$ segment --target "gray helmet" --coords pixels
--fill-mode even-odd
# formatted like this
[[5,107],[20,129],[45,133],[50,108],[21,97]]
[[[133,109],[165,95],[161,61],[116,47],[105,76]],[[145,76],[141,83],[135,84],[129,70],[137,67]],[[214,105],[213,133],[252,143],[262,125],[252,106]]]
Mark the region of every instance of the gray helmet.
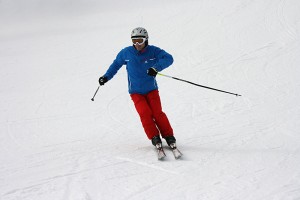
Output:
[[131,33],[131,38],[140,37],[142,37],[148,39],[148,33],[146,29],[141,27],[136,27],[138,28],[133,29]]

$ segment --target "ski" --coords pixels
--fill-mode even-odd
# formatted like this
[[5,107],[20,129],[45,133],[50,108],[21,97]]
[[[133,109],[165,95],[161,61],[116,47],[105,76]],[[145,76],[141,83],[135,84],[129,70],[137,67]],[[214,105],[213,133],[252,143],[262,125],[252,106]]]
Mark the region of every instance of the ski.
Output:
[[165,152],[164,151],[161,143],[159,143],[156,145],[157,151],[158,160],[163,160],[166,156]]
[[175,143],[172,143],[171,145],[170,143],[170,147],[174,156],[174,157],[176,160],[182,157],[183,154],[180,152]]
[[[173,144],[169,144],[171,145],[169,146],[173,154],[173,155],[176,160],[181,158],[183,154],[180,151],[177,147],[175,143],[171,143]],[[156,146],[157,153],[158,159],[159,160],[163,160],[166,156],[166,155],[163,148],[161,143],[158,143]]]

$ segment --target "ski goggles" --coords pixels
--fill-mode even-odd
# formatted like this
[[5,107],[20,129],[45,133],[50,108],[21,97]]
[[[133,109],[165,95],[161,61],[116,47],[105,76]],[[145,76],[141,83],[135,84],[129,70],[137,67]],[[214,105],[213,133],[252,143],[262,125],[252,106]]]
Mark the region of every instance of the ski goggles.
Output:
[[132,38],[132,41],[134,45],[138,45],[136,44],[140,45],[144,44],[147,39],[145,38],[141,38],[143,37],[139,38]]

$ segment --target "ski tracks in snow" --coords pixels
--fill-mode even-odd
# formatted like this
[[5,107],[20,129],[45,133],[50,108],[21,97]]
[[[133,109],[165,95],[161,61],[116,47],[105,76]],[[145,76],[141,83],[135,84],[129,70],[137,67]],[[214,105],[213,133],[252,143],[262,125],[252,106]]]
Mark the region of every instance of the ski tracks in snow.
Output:
[[[1,194],[2,197],[7,200],[19,198],[26,200],[51,199],[52,195],[55,200],[59,195],[61,200],[92,200],[89,188],[87,187],[90,177],[97,177],[100,172],[111,167],[116,167],[116,165],[124,163],[124,161],[114,161],[105,156],[100,158],[99,148],[96,146],[87,146],[82,142],[77,142],[75,143],[70,143],[47,146],[39,153],[32,154],[25,157],[26,163],[24,166],[21,159],[19,165],[23,165],[23,167],[12,169],[14,171],[8,171],[7,175],[3,177],[4,180],[8,180],[15,177],[15,181],[18,181],[13,185],[7,185],[7,191]],[[26,175],[33,175],[31,180],[23,180],[19,177]]]
[[[175,171],[163,168],[164,167],[156,166],[158,165],[153,163],[151,164],[146,162],[140,161],[133,159],[122,157],[117,157],[115,158],[121,160],[136,164],[142,166],[153,169],[163,172],[165,172],[171,174],[176,174],[178,175],[181,174]],[[157,156],[154,153],[153,157]],[[162,162],[164,162],[163,160]]]

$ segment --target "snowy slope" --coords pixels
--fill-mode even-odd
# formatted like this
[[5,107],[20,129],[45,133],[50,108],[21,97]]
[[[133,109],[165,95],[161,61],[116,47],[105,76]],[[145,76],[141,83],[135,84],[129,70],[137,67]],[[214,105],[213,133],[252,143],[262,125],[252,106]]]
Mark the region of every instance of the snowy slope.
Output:
[[[299,30],[300,26],[300,2],[296,0],[232,0],[224,1],[216,0],[156,1],[136,1],[54,0],[50,1],[34,0],[0,0],[0,7],[0,167],[0,200],[42,200],[157,199],[254,200],[292,200],[300,199],[300,94],[299,68],[300,58]],[[130,45],[130,31],[137,26],[144,26],[149,31],[151,44],[159,46],[172,54],[175,60],[174,64],[163,73],[205,85],[241,94],[239,97],[197,87],[164,77],[157,77],[164,109],[173,125],[178,144],[184,155],[183,160],[174,160],[171,152],[167,151],[167,161],[157,161],[154,149],[146,137],[127,91],[126,71],[123,67],[111,82],[100,88],[94,102],[90,100],[98,86],[97,80],[106,70],[122,47]]]

